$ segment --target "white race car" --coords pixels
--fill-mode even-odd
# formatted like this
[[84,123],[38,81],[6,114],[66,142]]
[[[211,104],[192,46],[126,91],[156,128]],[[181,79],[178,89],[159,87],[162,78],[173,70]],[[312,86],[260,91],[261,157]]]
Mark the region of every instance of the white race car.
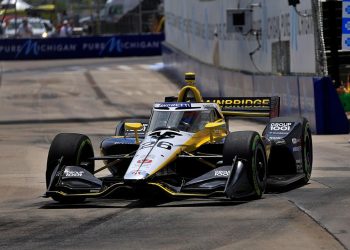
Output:
[[[95,158],[89,137],[79,134],[58,134],[54,139],[49,150],[46,175],[47,191],[45,196],[61,202],[81,202],[86,198],[105,197],[128,188],[141,197],[160,191],[171,196],[182,197],[197,197],[222,196],[232,199],[261,198],[267,185],[284,186],[298,181],[304,183],[309,181],[312,168],[312,140],[309,125],[306,119],[301,117],[275,117],[279,112],[279,97],[226,97],[222,98],[202,97],[198,89],[193,85],[194,73],[186,73],[186,81],[190,84],[181,89],[178,97],[167,97],[166,102],[155,103],[149,121],[140,119],[122,122],[117,126],[116,135],[101,141],[101,156]],[[254,131],[229,132],[227,118],[233,116],[271,117],[262,135]],[[95,174],[107,168],[112,174],[104,177],[96,177]],[[95,160],[103,160],[106,165],[95,170]]]

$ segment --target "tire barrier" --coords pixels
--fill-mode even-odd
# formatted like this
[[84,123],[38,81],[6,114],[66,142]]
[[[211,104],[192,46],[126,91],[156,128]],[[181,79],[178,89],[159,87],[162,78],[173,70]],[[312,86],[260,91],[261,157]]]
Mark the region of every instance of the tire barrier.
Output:
[[322,134],[336,134],[349,133],[349,125],[346,116],[335,89],[331,84],[330,78],[317,78],[310,76],[285,76],[248,74],[247,72],[239,72],[221,68],[201,62],[194,58],[174,48],[164,41],[163,46],[163,60],[165,69],[180,81],[182,81],[184,73],[189,71],[196,72],[197,82],[198,88],[202,91],[203,95],[212,96],[218,95],[221,96],[272,96],[276,95],[281,97],[281,105],[280,116],[303,116],[309,120],[310,126],[313,133]]
[[18,60],[55,59],[85,58],[108,57],[144,56],[150,56],[161,55],[161,42],[164,41],[164,34],[146,34],[142,35],[131,35],[109,36],[96,36],[80,37],[58,38],[36,39],[0,39],[0,60]]

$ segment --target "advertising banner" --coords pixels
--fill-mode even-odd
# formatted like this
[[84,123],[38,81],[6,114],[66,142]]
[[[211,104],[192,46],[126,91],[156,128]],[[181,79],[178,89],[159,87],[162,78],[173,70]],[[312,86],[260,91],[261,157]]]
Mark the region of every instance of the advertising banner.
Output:
[[343,0],[342,7],[342,50],[350,50],[350,0]]
[[77,58],[110,57],[137,56],[146,56],[161,55],[161,43],[164,39],[164,34],[151,34],[149,35],[134,35],[112,36],[97,36],[83,37],[61,38],[37,39],[4,39],[0,40],[0,60],[39,59]]

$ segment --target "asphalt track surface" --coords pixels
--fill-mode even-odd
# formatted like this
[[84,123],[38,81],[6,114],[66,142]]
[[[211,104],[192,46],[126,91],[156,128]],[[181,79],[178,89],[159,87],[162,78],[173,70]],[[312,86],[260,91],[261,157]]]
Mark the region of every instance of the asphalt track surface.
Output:
[[[234,202],[221,199],[199,199],[148,201],[116,199],[89,200],[83,204],[71,205],[62,205],[40,196],[45,192],[44,174],[47,154],[50,143],[58,132],[77,132],[87,134],[92,140],[97,153],[100,140],[112,134],[118,120],[124,117],[137,116],[148,117],[152,102],[163,100],[164,95],[176,95],[178,88],[159,71],[161,58],[144,58],[22,62],[3,62],[0,90],[0,249],[202,249],[350,249],[350,191],[349,135],[314,136],[314,168],[311,181],[308,185],[265,194],[262,199],[248,202]],[[263,124],[250,121],[236,120],[231,123],[232,130],[263,130]]]

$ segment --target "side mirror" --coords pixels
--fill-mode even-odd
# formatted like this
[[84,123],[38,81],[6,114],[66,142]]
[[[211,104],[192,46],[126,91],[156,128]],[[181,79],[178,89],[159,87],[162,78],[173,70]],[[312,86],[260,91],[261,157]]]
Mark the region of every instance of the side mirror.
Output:
[[207,129],[209,129],[210,133],[210,142],[212,143],[214,142],[213,133],[214,129],[222,126],[226,123],[224,122],[210,122],[206,124],[205,127]]
[[142,129],[143,127],[144,126],[140,123],[125,123],[124,125],[125,129],[129,130],[133,130],[135,134],[136,144],[137,144],[141,143],[139,141],[138,130]]

